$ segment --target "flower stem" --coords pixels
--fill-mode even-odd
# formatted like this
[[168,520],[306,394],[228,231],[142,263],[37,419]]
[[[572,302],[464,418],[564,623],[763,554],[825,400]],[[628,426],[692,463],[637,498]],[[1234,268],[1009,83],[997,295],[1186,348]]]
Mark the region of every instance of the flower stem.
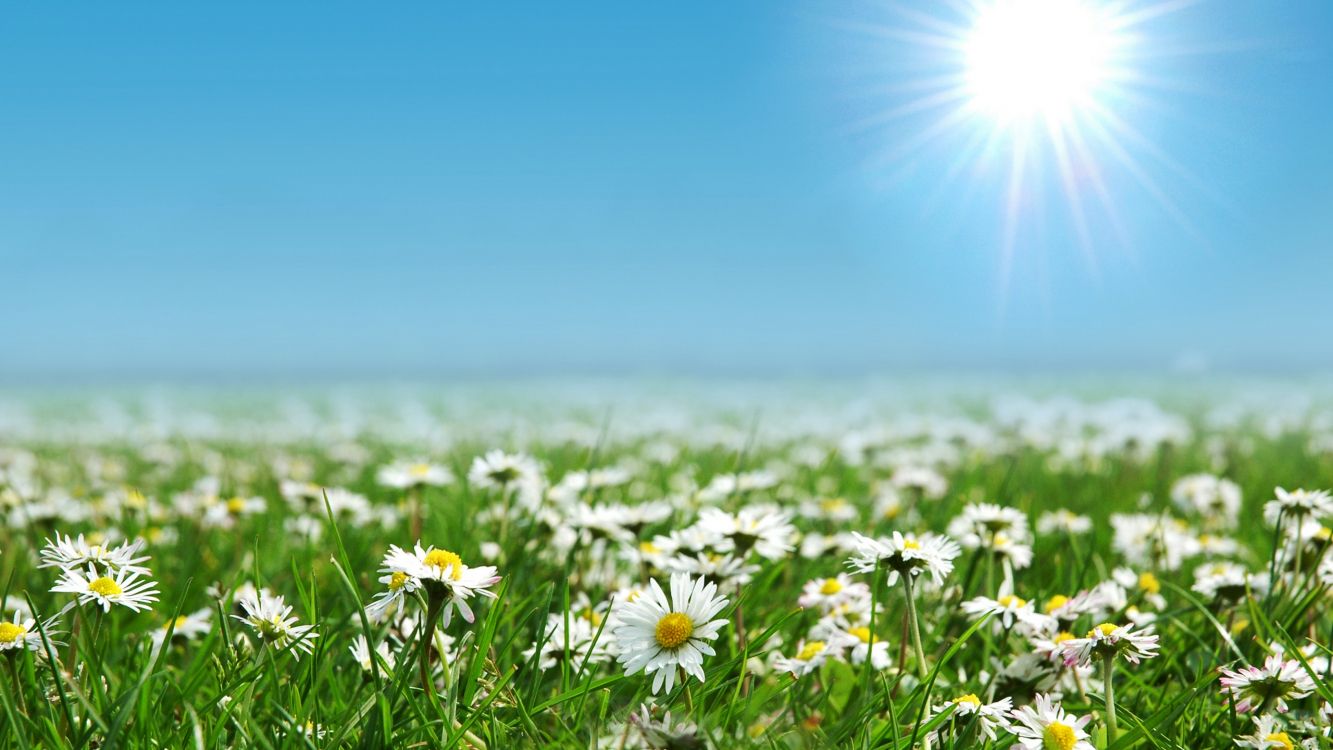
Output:
[[1117,726],[1113,685],[1113,676],[1114,654],[1109,653],[1104,656],[1104,689],[1105,697],[1107,737],[1106,741],[1108,746],[1114,742],[1117,732]]
[[906,604],[908,617],[917,665],[918,676],[924,681],[928,672],[921,639],[918,615],[914,599],[913,577],[905,571],[902,575],[906,592]]
[[431,646],[437,622],[441,613],[443,601],[437,594],[431,593],[428,598],[427,614],[424,622],[420,626],[421,647],[419,668],[424,690],[433,703],[436,699],[434,683],[431,677],[429,663]]

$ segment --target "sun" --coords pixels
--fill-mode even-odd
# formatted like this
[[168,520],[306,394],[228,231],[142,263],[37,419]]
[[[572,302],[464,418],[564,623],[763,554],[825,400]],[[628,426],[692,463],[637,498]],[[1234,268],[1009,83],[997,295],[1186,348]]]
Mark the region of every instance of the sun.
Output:
[[1043,119],[1066,119],[1097,102],[1098,94],[1113,81],[1113,58],[1120,43],[1115,16],[1102,7],[1077,0],[998,0],[979,9],[963,41],[967,91],[973,106],[1003,122]]

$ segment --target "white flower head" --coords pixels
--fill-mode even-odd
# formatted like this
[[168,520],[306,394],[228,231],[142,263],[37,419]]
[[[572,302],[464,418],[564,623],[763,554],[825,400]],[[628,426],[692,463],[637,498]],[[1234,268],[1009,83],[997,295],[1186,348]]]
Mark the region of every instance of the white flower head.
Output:
[[717,584],[679,573],[671,575],[669,599],[655,580],[650,581],[649,591],[618,608],[615,634],[620,660],[628,676],[642,671],[655,674],[652,691],[671,690],[675,684],[677,668],[701,681],[705,679],[703,657],[715,654],[709,642],[715,640],[727,620],[715,618],[728,604],[728,599],[717,594]]
[[102,607],[108,613],[113,605],[123,606],[133,611],[145,611],[151,609],[150,603],[158,601],[156,585],[152,580],[142,580],[139,573],[123,569],[105,576],[91,565],[85,571],[65,570],[62,577],[52,589],[52,592],[77,594],[79,604],[92,603]]
[[1246,666],[1236,670],[1223,669],[1220,682],[1224,690],[1232,699],[1238,712],[1245,713],[1257,708],[1274,710],[1284,714],[1288,709],[1287,701],[1306,697],[1315,690],[1315,683],[1301,662],[1296,659],[1286,659],[1280,654],[1273,654],[1268,657],[1262,667]]
[[238,595],[237,602],[244,614],[231,616],[250,627],[256,638],[282,651],[292,645],[292,654],[298,658],[301,652],[313,653],[313,639],[319,636],[312,625],[301,625],[292,612],[292,607],[286,604],[282,596],[272,594],[265,589],[260,589],[252,594]]
[[1140,631],[1136,633],[1134,624],[1120,625],[1112,623],[1103,623],[1090,629],[1085,637],[1066,640],[1062,645],[1065,657],[1065,663],[1070,666],[1088,664],[1094,656],[1122,656],[1128,661],[1136,664],[1144,659],[1157,657],[1158,635]]
[[953,569],[953,561],[961,552],[959,546],[949,538],[931,533],[927,533],[920,536],[906,535],[894,530],[891,538],[872,538],[853,532],[851,541],[853,553],[847,564],[852,569],[862,573],[872,572],[881,564],[888,572],[887,583],[892,586],[900,575],[918,576],[923,572],[928,573],[936,584],[942,584],[944,579]]
[[1032,705],[1016,708],[1010,714],[1014,722],[1011,728],[1020,746],[1027,750],[1095,750],[1084,728],[1092,716],[1077,717],[1067,713],[1059,704],[1052,701],[1047,695],[1037,694]]
[[82,569],[90,566],[101,572],[110,574],[123,570],[148,576],[149,569],[139,564],[148,560],[148,556],[136,556],[145,546],[144,540],[138,539],[132,542],[125,541],[114,547],[104,543],[90,543],[82,533],[76,538],[69,536],[62,537],[57,531],[54,540],[48,539],[40,554],[39,568],[57,567],[63,570]]
[[396,489],[406,489],[430,486],[444,486],[453,482],[453,474],[444,466],[423,460],[393,462],[382,467],[376,473],[376,480],[380,485]]

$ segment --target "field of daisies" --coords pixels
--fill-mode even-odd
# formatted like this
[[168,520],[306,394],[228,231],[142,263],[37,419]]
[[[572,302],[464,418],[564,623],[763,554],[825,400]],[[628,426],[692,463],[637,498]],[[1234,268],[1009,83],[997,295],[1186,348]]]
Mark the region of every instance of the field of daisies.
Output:
[[0,402],[0,746],[24,748],[1029,748],[1333,748],[1333,554],[1333,400],[1288,389],[1152,398],[1065,397],[845,388],[832,395],[813,385],[783,389],[734,388],[707,398],[668,389],[629,397],[597,388],[539,392],[115,393],[94,398],[11,393]]

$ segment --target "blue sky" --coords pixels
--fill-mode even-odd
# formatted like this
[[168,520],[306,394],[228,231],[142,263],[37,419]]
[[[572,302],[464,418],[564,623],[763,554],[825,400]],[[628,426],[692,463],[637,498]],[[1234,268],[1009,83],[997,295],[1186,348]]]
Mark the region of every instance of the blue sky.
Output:
[[928,125],[928,117],[903,117],[865,128],[860,123],[911,98],[902,84],[931,71],[910,45],[865,30],[903,27],[901,8],[934,12],[941,4],[800,2],[501,4],[75,4],[10,8],[0,35],[2,114],[0,205],[0,374],[11,378],[229,375],[391,375],[660,372],[773,374],[958,369],[1164,369],[1189,351],[1224,369],[1333,367],[1333,47],[1333,7],[1323,1],[1202,2],[1144,24],[1143,69],[1165,84],[1116,107],[1181,170],[1133,152],[1187,222],[1188,229],[1107,154],[1104,168],[1125,241],[1094,219],[1091,263],[1078,242],[1056,186],[1035,182],[1007,278],[1001,264],[1003,172],[997,159],[963,163],[962,178],[944,177],[962,155],[963,133],[885,159]]

